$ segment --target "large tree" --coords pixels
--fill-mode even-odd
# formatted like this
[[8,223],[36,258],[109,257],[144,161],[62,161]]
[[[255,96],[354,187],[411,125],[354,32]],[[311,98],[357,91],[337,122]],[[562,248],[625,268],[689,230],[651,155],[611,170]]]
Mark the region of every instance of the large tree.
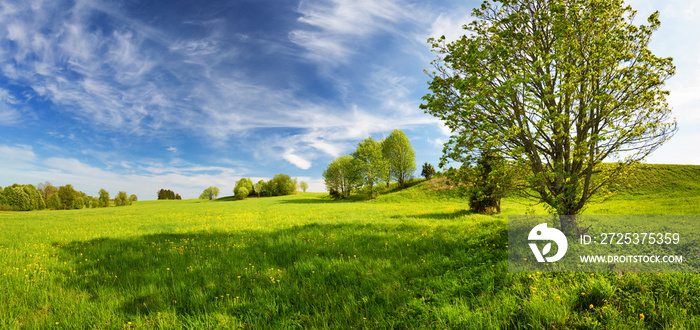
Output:
[[[527,182],[533,193],[560,215],[578,215],[593,195],[609,186],[630,165],[644,158],[672,136],[677,129],[665,97],[670,93],[663,89],[665,81],[676,72],[671,58],[655,56],[648,48],[652,34],[660,25],[657,12],[648,17],[648,25],[633,25],[635,12],[621,0],[495,0],[474,10],[475,20],[463,27],[470,33],[448,44],[444,37],[429,40],[438,56],[433,63],[436,69],[431,74],[430,93],[425,96],[421,108],[444,121],[454,133],[445,147],[442,161],[474,162],[479,149],[491,149],[507,158],[510,162],[527,168],[530,175]],[[602,161],[618,160],[618,166],[603,166]],[[568,225],[562,220],[561,227]]]
[[387,173],[398,181],[400,187],[403,187],[406,181],[411,179],[416,169],[415,156],[415,152],[406,135],[402,131],[395,129],[389,136],[382,141],[382,152],[388,166],[388,170]]

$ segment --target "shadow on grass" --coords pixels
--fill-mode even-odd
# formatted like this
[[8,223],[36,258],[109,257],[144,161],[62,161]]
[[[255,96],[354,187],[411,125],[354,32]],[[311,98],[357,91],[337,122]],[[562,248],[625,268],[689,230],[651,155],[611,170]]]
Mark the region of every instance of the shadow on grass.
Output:
[[314,327],[363,327],[363,317],[382,320],[399,328],[412,328],[428,322],[436,322],[433,310],[450,304],[455,299],[494,293],[508,286],[512,278],[503,271],[492,268],[493,263],[505,268],[507,234],[505,226],[494,221],[463,229],[403,225],[392,227],[371,224],[305,225],[269,232],[258,231],[155,234],[126,239],[106,238],[72,242],[66,245],[55,244],[62,249],[61,257],[74,265],[65,271],[67,287],[88,293],[93,301],[119,300],[119,313],[127,315],[149,315],[159,312],[174,312],[180,315],[201,317],[215,313],[233,315],[253,327],[305,326]]
[[[469,215],[476,214],[470,210],[466,210],[462,209],[464,210],[459,210],[452,212],[434,213],[430,213],[415,215],[408,216],[410,218],[429,219],[440,220],[453,219],[464,216]],[[403,218],[407,216],[402,215],[395,215],[391,218]]]

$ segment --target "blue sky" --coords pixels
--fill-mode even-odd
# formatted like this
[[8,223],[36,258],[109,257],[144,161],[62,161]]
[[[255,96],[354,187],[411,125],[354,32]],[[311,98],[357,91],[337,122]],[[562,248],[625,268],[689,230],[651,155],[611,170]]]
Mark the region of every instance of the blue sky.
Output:
[[[238,178],[267,179],[280,172],[308,182],[312,191],[325,191],[320,173],[333,158],[352,152],[358,141],[369,136],[379,140],[396,128],[404,130],[415,148],[417,163],[437,163],[449,133],[439,121],[419,110],[420,98],[427,93],[427,77],[423,72],[433,57],[425,39],[444,34],[452,40],[462,33],[460,26],[469,20],[471,9],[481,1],[328,0],[298,1],[79,1],[0,0],[0,184],[51,182],[55,185],[73,184],[75,188],[94,196],[103,187],[113,195],[121,190],[137,194],[141,200],[154,199],[159,188],[173,189],[185,198],[196,198],[204,188],[214,184],[229,196]],[[662,26],[653,39],[652,50],[659,55],[674,57],[679,73],[668,82],[669,100],[681,127],[676,136],[647,160],[651,163],[700,164],[700,112],[696,111],[700,100],[700,39],[695,31],[700,31],[700,1],[655,1],[629,0],[642,19],[654,10],[660,10]]]

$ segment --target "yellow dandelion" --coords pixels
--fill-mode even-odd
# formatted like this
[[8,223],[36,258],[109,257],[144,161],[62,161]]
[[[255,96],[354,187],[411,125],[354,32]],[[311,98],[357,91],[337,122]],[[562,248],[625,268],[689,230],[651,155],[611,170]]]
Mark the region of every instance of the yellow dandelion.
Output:
[[640,312],[639,317],[641,320],[644,320],[645,317],[643,313],[642,315]]
[[589,305],[589,309],[591,309],[595,306],[592,304],[591,304]]

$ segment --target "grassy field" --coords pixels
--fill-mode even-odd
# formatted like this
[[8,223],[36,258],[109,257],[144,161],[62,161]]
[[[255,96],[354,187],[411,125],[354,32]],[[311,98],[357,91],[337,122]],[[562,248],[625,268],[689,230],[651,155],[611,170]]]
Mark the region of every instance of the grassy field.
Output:
[[[509,198],[502,202],[503,215],[485,216],[468,213],[466,202],[441,189],[434,181],[421,181],[408,189],[384,191],[371,203],[359,198],[333,202],[325,194],[307,193],[294,196],[227,201],[145,201],[128,207],[63,211],[0,212],[0,328],[130,329],[135,328],[404,328],[700,328],[700,275],[683,273],[507,273],[507,214],[545,213],[545,209],[525,199]],[[674,166],[656,165],[643,168],[630,178],[630,188],[607,201],[590,205],[587,214],[700,214],[700,166]]]

